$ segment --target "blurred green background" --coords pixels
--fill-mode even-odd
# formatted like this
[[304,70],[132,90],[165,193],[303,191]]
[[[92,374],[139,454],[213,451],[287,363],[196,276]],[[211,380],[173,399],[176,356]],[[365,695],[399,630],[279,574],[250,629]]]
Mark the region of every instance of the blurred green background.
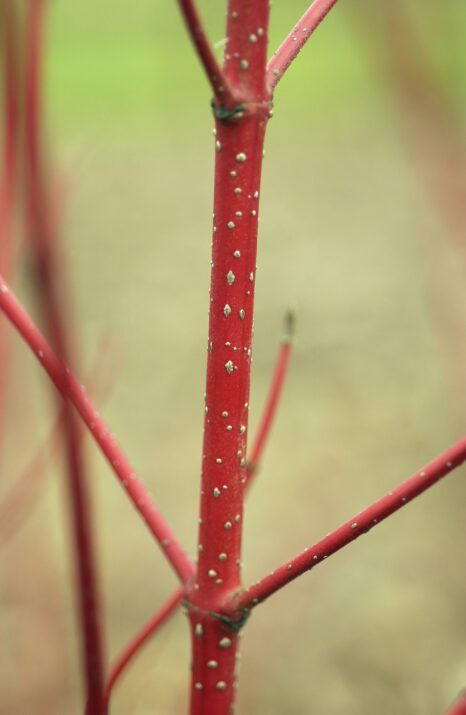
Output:
[[[245,583],[259,577],[348,518],[424,464],[465,432],[466,267],[465,218],[450,223],[434,201],[421,156],[428,146],[430,175],[439,177],[444,135],[432,138],[430,117],[417,108],[416,127],[428,126],[419,157],[379,51],[387,40],[385,0],[340,0],[277,89],[274,117],[269,127],[262,193],[251,417],[256,425],[273,367],[285,309],[297,312],[296,346],[280,410],[259,478],[246,507],[244,560]],[[87,374],[105,333],[111,343],[101,360],[116,377],[102,413],[188,549],[195,551],[207,322],[213,165],[211,96],[174,3],[161,0],[54,0],[49,6],[46,97],[51,176],[62,200],[61,230],[76,308],[80,374]],[[465,472],[463,468],[371,533],[257,609],[244,635],[238,710],[242,715],[370,715],[439,715],[466,682]],[[2,714],[65,715],[82,712],[62,472],[58,462],[49,472],[40,502],[17,535],[2,546],[0,649]],[[109,655],[114,655],[175,586],[175,580],[92,443],[86,445],[95,501]],[[115,691],[112,715],[176,715],[187,712],[189,649],[186,623],[180,614],[150,644]],[[463,129],[466,109],[466,3],[405,0],[406,11]],[[13,336],[9,431],[2,467],[5,493],[46,434],[54,414],[47,383],[24,346]],[[274,0],[270,46],[273,50],[307,6],[300,0]],[[200,2],[213,42],[221,41],[225,2]],[[19,261],[16,282],[19,295],[32,305],[25,261]]]

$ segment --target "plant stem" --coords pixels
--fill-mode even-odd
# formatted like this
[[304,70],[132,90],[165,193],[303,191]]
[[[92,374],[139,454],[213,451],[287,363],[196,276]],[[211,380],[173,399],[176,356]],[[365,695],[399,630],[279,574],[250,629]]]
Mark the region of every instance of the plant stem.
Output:
[[110,670],[104,693],[103,706],[103,713],[106,715],[114,687],[121,675],[135,656],[149,640],[154,633],[160,629],[177,609],[183,597],[184,589],[178,589],[148,621],[144,625],[125,647]]
[[226,108],[230,108],[234,107],[235,101],[231,87],[216,59],[206,36],[204,28],[193,0],[178,0],[179,6],[199,58],[204,69],[217,101]]
[[446,715],[466,715],[466,693],[464,690],[458,697],[451,707],[447,711]]
[[[15,4],[7,0],[0,0],[0,50],[2,54],[3,106],[4,121],[2,163],[0,182],[0,272],[9,278],[11,274],[13,246],[13,232],[14,214],[17,190],[19,110],[18,82],[19,40]],[[9,363],[8,356],[8,339],[5,322],[0,319],[0,440],[3,435]]]
[[246,488],[249,488],[253,477],[257,471],[267,439],[269,436],[272,425],[277,409],[280,397],[281,396],[291,354],[294,325],[294,317],[292,313],[288,312],[285,318],[284,332],[279,350],[278,357],[269,391],[264,409],[260,420],[258,429],[248,461],[246,477]]
[[32,351],[59,391],[67,396],[76,409],[136,508],[140,514],[182,582],[188,582],[194,573],[193,565],[165,520],[158,510],[147,490],[137,475],[103,419],[96,410],[81,384],[66,365],[68,378],[65,386],[60,379],[61,371],[60,361],[4,280],[0,275],[0,308],[21,335]]
[[253,313],[260,183],[265,132],[270,106],[265,86],[265,71],[269,9],[267,0],[232,0],[228,3],[225,62],[225,75],[241,101],[233,114],[221,114],[216,106],[216,152],[210,308],[199,539],[199,559],[195,582],[188,592],[187,604],[192,636],[192,658],[191,715],[229,715],[234,703],[234,680],[238,635],[233,625],[219,619],[218,614],[226,597],[240,585],[241,540],[246,460]]
[[25,139],[25,174],[26,196],[31,242],[40,289],[40,295],[49,331],[58,356],[58,370],[57,377],[63,402],[62,422],[66,459],[67,481],[73,540],[73,551],[82,653],[82,662],[86,691],[86,715],[100,715],[104,670],[104,642],[100,617],[100,603],[97,581],[96,553],[89,493],[76,416],[68,399],[66,385],[68,381],[65,364],[70,344],[69,329],[70,315],[65,318],[59,294],[58,278],[60,274],[53,233],[49,224],[48,203],[41,152],[42,147],[41,106],[41,76],[43,54],[44,0],[29,0],[26,12]]
[[288,68],[297,56],[310,37],[336,3],[338,0],[315,0],[298,22],[272,57],[267,66],[267,84],[271,92],[272,92]]
[[466,459],[466,436],[390,492],[338,528],[294,558],[288,561],[270,574],[240,594],[233,596],[224,611],[225,615],[237,616],[240,612],[247,612],[305,572],[311,569],[368,531],[431,487],[438,481],[461,465]]

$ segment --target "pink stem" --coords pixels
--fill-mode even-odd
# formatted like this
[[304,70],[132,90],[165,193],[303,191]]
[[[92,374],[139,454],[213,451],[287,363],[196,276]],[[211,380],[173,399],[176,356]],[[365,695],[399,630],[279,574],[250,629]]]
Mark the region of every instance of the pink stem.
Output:
[[[2,172],[0,179],[0,271],[9,278],[11,273],[14,213],[17,190],[18,138],[19,121],[18,72],[18,57],[19,41],[16,17],[16,7],[14,3],[0,0],[0,48],[2,49],[3,111],[4,118]],[[4,321],[0,319],[0,439],[3,432],[5,412],[5,403],[7,388],[8,362],[8,343]]]
[[451,707],[447,711],[446,715],[466,715],[466,691],[463,691],[458,697]]
[[189,33],[203,67],[213,90],[215,98],[220,105],[231,108],[235,106],[235,101],[232,89],[221,68],[216,59],[206,35],[203,25],[193,0],[178,0],[179,5]]
[[270,107],[265,82],[269,5],[268,0],[230,0],[228,4],[226,37],[228,42],[225,58],[225,75],[243,100],[242,112],[224,116],[216,112],[216,151],[210,312],[209,329],[199,539],[199,557],[196,578],[186,595],[192,638],[192,654],[191,715],[228,715],[233,707],[235,692],[235,664],[239,637],[235,629],[218,617],[219,609],[229,593],[239,587],[244,486],[246,478],[246,452],[258,218],[263,143]]
[[153,502],[148,492],[128,461],[122,449],[118,446],[109,429],[94,407],[81,385],[67,366],[68,380],[66,385],[62,385],[60,362],[41,333],[0,275],[0,307],[31,349],[60,392],[66,395],[75,407],[118,478],[128,494],[136,509],[140,513],[149,529],[161,546],[167,558],[182,581],[187,583],[193,575],[194,567]]
[[[292,346],[293,317],[290,312],[286,317],[285,324],[285,332],[283,336],[278,359],[268,396],[252,452],[252,457],[248,460],[245,489],[248,490],[253,483],[266,441],[270,433],[270,429],[277,407],[288,365]],[[116,674],[110,677],[106,688],[108,702],[114,684],[141,648],[155,635],[159,628],[171,614],[175,611],[183,596],[183,591],[177,590],[141,629],[125,648],[112,670]]]
[[320,24],[332,8],[336,4],[337,0],[315,0],[304,14],[269,61],[267,67],[267,85],[271,93],[272,92],[288,68],[295,59],[309,38]]
[[248,611],[306,571],[310,570],[382,521],[432,486],[463,463],[466,458],[466,436],[396,488],[319,541],[294,558],[288,561],[273,572],[245,591],[234,596],[227,605],[224,613],[231,614]]
[[280,397],[283,390],[284,381],[286,376],[292,349],[292,337],[294,326],[294,317],[292,313],[288,313],[285,319],[285,331],[281,343],[277,361],[266,403],[264,408],[248,462],[246,477],[246,488],[249,488],[258,466],[275,417]]
[[76,587],[82,645],[82,659],[86,690],[86,715],[100,715],[104,673],[103,638],[100,621],[100,606],[98,593],[95,548],[89,496],[76,416],[67,398],[67,387],[68,380],[65,364],[70,342],[68,332],[69,321],[65,319],[58,294],[57,278],[59,274],[54,248],[54,237],[50,229],[41,152],[41,76],[43,53],[42,41],[45,3],[41,0],[30,0],[27,6],[26,23],[26,46],[25,149],[24,153],[27,207],[31,233],[31,241],[41,292],[42,303],[50,332],[58,354],[57,379],[63,400],[62,424],[66,450],[69,502],[73,535]]
[[113,665],[110,671],[104,693],[103,706],[103,712],[107,713],[111,696],[115,685],[123,672],[155,633],[161,628],[174,613],[177,609],[184,595],[184,589],[177,589],[163,605],[143,626],[125,647]]

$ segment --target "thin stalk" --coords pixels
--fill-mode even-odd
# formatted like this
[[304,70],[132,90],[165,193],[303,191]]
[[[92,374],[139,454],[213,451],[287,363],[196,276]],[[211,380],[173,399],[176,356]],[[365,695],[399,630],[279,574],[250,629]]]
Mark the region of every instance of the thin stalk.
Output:
[[[12,265],[14,215],[17,193],[18,147],[19,115],[19,101],[18,92],[19,82],[18,57],[19,37],[16,14],[16,5],[8,0],[0,0],[0,50],[2,61],[2,73],[3,87],[2,100],[4,121],[2,163],[0,182],[0,272],[10,278]],[[0,439],[3,432],[5,412],[5,402],[7,389],[8,359],[8,341],[4,321],[0,319]]]
[[272,380],[266,402],[248,461],[246,476],[246,489],[250,486],[252,479],[256,472],[277,411],[279,400],[281,396],[291,354],[294,328],[294,317],[292,313],[288,312],[285,318],[284,331]]
[[111,668],[104,691],[103,708],[103,713],[106,714],[108,710],[111,696],[114,688],[120,677],[127,668],[134,658],[148,642],[155,632],[159,630],[169,619],[174,614],[182,600],[184,593],[184,589],[177,589],[163,605],[143,626],[125,647],[120,654]]
[[272,92],[291,64],[300,52],[310,37],[336,3],[338,0],[315,0],[304,14],[271,58],[267,66],[267,85],[271,93]]
[[100,715],[104,678],[103,634],[101,629],[100,604],[97,582],[96,554],[89,496],[76,416],[68,400],[66,387],[68,380],[65,365],[70,343],[67,321],[62,311],[58,291],[57,278],[59,274],[54,247],[54,239],[48,223],[47,202],[41,152],[42,131],[41,122],[41,75],[43,54],[44,4],[43,0],[30,0],[27,6],[26,26],[25,170],[26,196],[33,254],[35,259],[43,306],[49,330],[59,358],[58,380],[61,387],[60,392],[63,399],[63,434],[66,453],[66,466],[72,529],[76,586],[82,647],[82,663],[86,692],[86,715]]
[[421,494],[458,467],[466,460],[466,436],[435,459],[384,496],[322,539],[297,556],[289,560],[270,574],[243,592],[234,595],[224,610],[225,614],[232,615],[247,612],[305,572],[310,570],[378,524]]
[[201,20],[194,1],[192,0],[178,0],[179,6],[192,41],[195,47],[198,56],[213,90],[215,98],[220,105],[226,108],[234,108],[235,102],[232,89],[221,68],[216,59],[205,32],[203,24]]
[[451,707],[447,711],[446,715],[466,715],[466,691],[463,691],[458,697]]
[[117,443],[108,427],[93,405],[88,395],[68,366],[65,367],[68,379],[65,385],[61,379],[61,363],[35,324],[16,298],[10,288],[0,275],[0,308],[28,345],[61,394],[65,395],[74,406],[124,488],[136,509],[140,514],[182,582],[188,582],[194,573],[194,566],[182,548],[165,520],[156,507],[150,495],[132,467],[123,451]]

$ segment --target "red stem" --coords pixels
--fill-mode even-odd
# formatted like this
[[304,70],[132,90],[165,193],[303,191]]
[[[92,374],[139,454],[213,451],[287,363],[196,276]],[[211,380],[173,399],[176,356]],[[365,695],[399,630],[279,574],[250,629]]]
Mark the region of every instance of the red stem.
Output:
[[267,85],[271,93],[272,92],[288,68],[297,56],[310,37],[336,3],[338,0],[315,0],[304,14],[271,58],[267,66]]
[[31,349],[60,392],[66,395],[76,409],[136,508],[141,515],[149,529],[161,546],[167,558],[182,581],[187,583],[193,575],[194,567],[153,502],[148,492],[130,464],[105,423],[98,413],[84,389],[68,367],[66,367],[68,379],[65,386],[60,379],[61,371],[60,362],[41,333],[0,275],[0,307]]
[[465,437],[390,492],[322,539],[294,558],[288,561],[273,572],[245,591],[233,597],[225,610],[226,614],[232,615],[239,612],[248,611],[302,574],[320,563],[369,530],[428,489],[463,463],[466,459],[466,437]]
[[126,646],[111,668],[105,688],[103,702],[103,713],[107,713],[112,692],[116,683],[119,679],[122,673],[128,666],[133,659],[148,642],[154,633],[162,627],[176,610],[182,600],[184,593],[184,589],[180,589],[175,592],[169,598],[163,605],[144,625]]
[[[254,459],[250,458],[247,462],[245,491],[248,491],[252,484],[256,475],[264,447],[267,440],[282,390],[292,346],[293,317],[290,312],[285,318],[285,331],[280,349],[277,363],[257,435],[254,441],[254,446],[251,453]],[[174,613],[176,608],[171,609],[171,604],[179,604],[183,596],[183,591],[177,590],[139,631],[121,653],[112,671],[116,673],[114,677],[110,676],[106,691],[108,703],[114,683],[145,644],[154,636],[166,619]]]
[[449,709],[445,715],[466,715],[466,691],[463,691],[458,698]]
[[[2,51],[3,79],[3,98],[4,134],[2,164],[2,174],[0,178],[0,271],[9,278],[11,273],[14,211],[15,207],[18,157],[18,108],[19,104],[18,91],[19,84],[18,77],[18,47],[19,47],[15,4],[2,0],[0,4],[0,47]],[[8,361],[8,342],[3,319],[0,323],[0,438],[3,432],[7,383]]]
[[189,33],[203,67],[213,90],[215,98],[220,105],[226,108],[233,108],[235,105],[235,100],[232,89],[221,68],[216,59],[206,35],[203,25],[193,0],[178,0],[179,5]]
[[32,0],[28,3],[26,18],[26,86],[25,109],[25,164],[26,192],[32,243],[41,290],[41,296],[51,336],[59,357],[57,377],[63,399],[63,432],[66,449],[69,498],[72,525],[76,583],[82,644],[83,669],[86,687],[86,715],[100,715],[104,676],[103,637],[100,622],[100,606],[98,593],[95,549],[90,505],[77,421],[70,403],[66,398],[68,378],[65,368],[65,362],[70,342],[67,332],[67,323],[62,312],[56,279],[59,275],[54,248],[54,237],[50,230],[41,151],[41,76],[43,52],[42,41],[45,3],[41,0]]
[[268,0],[229,0],[227,15],[227,50],[225,56],[225,75],[242,99],[241,113],[222,117],[216,112],[216,153],[210,311],[199,538],[199,560],[195,583],[189,590],[187,603],[192,635],[192,658],[191,715],[229,715],[234,702],[234,680],[238,635],[231,625],[222,622],[217,615],[228,593],[240,586],[241,539],[246,459],[251,352],[259,197],[263,144],[270,107],[265,86],[265,76],[269,7]]
[[256,472],[277,411],[279,400],[283,390],[284,381],[286,376],[292,348],[292,338],[294,327],[294,316],[290,311],[285,318],[285,331],[282,339],[274,372],[268,395],[248,462],[246,477],[246,489],[252,484],[252,479]]

